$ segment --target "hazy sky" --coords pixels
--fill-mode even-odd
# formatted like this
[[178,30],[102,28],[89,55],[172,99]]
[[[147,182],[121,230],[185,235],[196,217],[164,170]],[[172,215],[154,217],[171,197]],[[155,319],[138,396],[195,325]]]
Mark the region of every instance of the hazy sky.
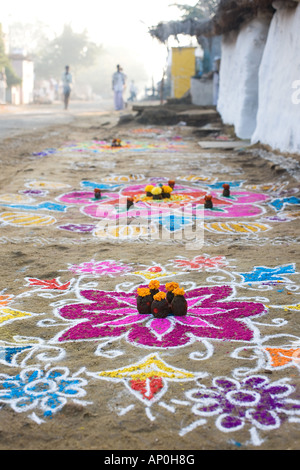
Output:
[[169,20],[178,18],[181,14],[179,9],[171,5],[175,3],[193,5],[197,3],[197,0],[85,0],[81,2],[66,0],[51,0],[47,3],[40,0],[7,0],[1,7],[1,19],[13,21],[26,21],[30,22],[39,19],[59,30],[64,23],[71,22],[74,28],[88,28],[92,36],[98,38],[102,41],[104,35],[111,41],[117,41],[121,39],[115,36],[117,32],[126,34],[129,40],[133,38],[134,28],[139,27],[141,20],[149,26],[157,23],[161,20]]
[[166,58],[166,49],[148,34],[147,27],[155,25],[159,22],[179,19],[182,13],[179,9],[171,5],[175,3],[182,4],[195,5],[198,0],[84,0],[80,2],[65,0],[51,0],[47,2],[39,0],[9,0],[1,2],[1,21],[4,26],[16,21],[32,23],[37,19],[50,26],[58,35],[65,23],[70,23],[75,31],[79,32],[84,29],[88,30],[90,39],[106,47],[113,45],[128,46],[131,52],[141,57],[146,57],[147,66],[149,73],[160,74]]

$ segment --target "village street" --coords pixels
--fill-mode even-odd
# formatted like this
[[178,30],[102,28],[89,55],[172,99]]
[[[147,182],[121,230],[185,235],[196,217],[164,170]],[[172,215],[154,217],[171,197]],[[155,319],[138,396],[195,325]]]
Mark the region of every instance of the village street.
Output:
[[[159,451],[238,450],[297,449],[299,441],[299,393],[300,337],[298,319],[300,304],[299,250],[300,236],[299,156],[280,154],[236,139],[230,129],[223,126],[215,110],[189,106],[171,109],[173,123],[163,121],[159,107],[149,117],[128,108],[121,119],[119,114],[93,104],[87,106],[71,104],[69,115],[53,107],[53,113],[38,111],[38,118],[28,114],[10,115],[7,121],[1,113],[0,238],[1,273],[0,288],[0,436],[0,449],[53,450],[138,450]],[[172,282],[180,286],[173,299],[184,296],[188,305],[186,314],[170,310],[168,315],[156,317]],[[156,312],[138,313],[136,295],[144,296],[148,291],[137,291],[141,287],[162,291]],[[120,139],[120,146],[112,146],[114,139]],[[225,184],[229,184],[229,194],[223,193]]]
[[106,112],[112,110],[111,101],[96,101],[78,101],[72,102],[72,109],[65,111],[60,102],[55,102],[50,104],[38,105],[26,105],[20,106],[4,105],[0,106],[0,139],[14,136],[22,133],[22,134],[53,125],[66,124],[73,122],[75,115],[85,114],[92,112],[94,116],[98,113]]

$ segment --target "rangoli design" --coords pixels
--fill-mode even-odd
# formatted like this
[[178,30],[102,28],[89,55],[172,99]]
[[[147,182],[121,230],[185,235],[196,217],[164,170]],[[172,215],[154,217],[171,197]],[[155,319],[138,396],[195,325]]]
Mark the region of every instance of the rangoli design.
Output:
[[[14,226],[34,232],[54,226],[60,235],[65,230],[65,239],[80,246],[86,240],[97,248],[87,257],[82,249],[54,272],[37,273],[21,268],[17,274],[24,282],[18,294],[4,287],[0,294],[0,328],[6,333],[0,341],[0,361],[7,373],[0,373],[0,404],[8,406],[17,413],[23,413],[40,427],[70,403],[86,407],[90,406],[89,385],[98,386],[100,396],[103,383],[111,389],[111,401],[102,405],[119,416],[129,414],[139,407],[150,421],[160,421],[163,412],[172,416],[184,408],[186,420],[171,419],[179,439],[202,426],[215,427],[228,443],[228,434],[238,438],[240,431],[248,432],[248,444],[259,447],[280,427],[300,423],[300,403],[297,379],[300,369],[300,336],[296,329],[296,317],[300,309],[298,275],[293,257],[284,264],[253,264],[247,259],[247,268],[238,266],[238,260],[225,256],[222,246],[226,244],[226,234],[232,240],[256,240],[267,245],[271,243],[268,233],[276,224],[292,222],[299,218],[297,188],[288,189],[284,182],[246,185],[241,168],[233,169],[240,180],[225,182],[226,165],[218,165],[218,172],[223,174],[221,180],[214,176],[217,164],[208,153],[205,157],[209,163],[202,173],[178,175],[175,180],[159,176],[145,177],[145,163],[151,154],[163,156],[158,166],[170,161],[182,169],[181,158],[188,149],[187,143],[170,131],[147,127],[131,131],[141,140],[121,139],[69,142],[58,148],[50,148],[34,153],[35,157],[73,157],[88,167],[89,157],[99,161],[99,168],[114,169],[107,156],[123,159],[135,155],[139,169],[127,174],[104,173],[92,180],[87,177],[74,187],[62,181],[28,180],[17,194],[0,194],[0,222],[7,236]],[[124,249],[122,259],[106,258],[104,246],[116,241],[125,242],[142,240],[143,248],[151,239],[145,260],[142,255],[132,263]],[[182,233],[196,224],[208,234],[206,246],[183,252],[175,249]],[[166,262],[155,253],[155,241],[164,242],[160,235],[167,232],[173,243]],[[224,350],[224,375],[212,371],[209,360]],[[20,335],[20,321],[35,326],[42,337]],[[97,360],[91,365],[79,350],[84,343]],[[69,366],[69,352],[76,342],[72,355],[78,352],[76,370]],[[33,306],[39,298],[44,302],[42,312],[34,312]],[[121,398],[117,405],[113,394],[116,384]],[[191,152],[186,155],[194,166],[197,154]],[[186,361],[182,368],[178,355]]]
[[135,293],[110,292],[90,290],[80,292],[81,297],[92,303],[78,303],[65,306],[59,310],[59,315],[63,318],[72,321],[76,320],[76,324],[63,333],[59,338],[60,342],[69,340],[104,339],[123,337],[133,345],[160,348],[174,348],[186,345],[205,338],[250,341],[253,337],[253,333],[242,320],[246,318],[260,315],[265,312],[265,308],[262,304],[250,302],[240,302],[228,300],[234,292],[230,286],[205,287],[191,290],[186,295],[188,305],[189,315],[185,317],[178,317],[171,315],[163,319],[155,319],[150,315],[139,315],[136,306],[136,297]]
[[[86,393],[83,387],[88,383],[85,379],[77,377],[76,374],[72,376],[67,368],[63,367],[57,367],[47,371],[36,368],[24,368],[21,373],[14,376],[6,374],[0,374],[0,403],[9,404],[16,413],[32,412],[31,418],[39,423],[43,422],[43,418],[48,418],[52,416],[64,407],[68,400],[80,400]],[[41,416],[36,415],[37,410]]]
[[203,377],[206,374],[200,373],[193,373],[177,368],[170,366],[160,359],[159,354],[153,354],[146,357],[140,362],[131,366],[118,369],[91,374],[95,378],[112,381],[123,382],[126,387],[140,400],[148,407],[159,400],[166,393],[168,382],[171,381],[179,382],[195,380],[197,378]]
[[[98,221],[104,226],[91,230],[95,236],[103,238],[135,238],[157,232],[157,227],[161,226],[170,233],[180,231],[186,227],[192,226],[197,220],[199,224],[211,219],[236,219],[260,216],[265,212],[261,204],[268,200],[269,196],[263,194],[237,190],[232,191],[230,197],[224,197],[220,188],[210,190],[204,186],[201,188],[176,184],[168,198],[159,198],[146,191],[150,187],[153,191],[167,188],[168,180],[161,178],[157,179],[151,178],[148,184],[125,184],[117,193],[114,186],[111,192],[107,186],[98,185],[101,195],[99,199],[95,199],[96,183],[84,182],[87,189],[70,192],[60,196],[57,200],[63,205],[78,205],[81,213]],[[250,233],[268,230],[270,228],[265,224],[254,222],[204,222],[204,230],[217,232]],[[134,180],[145,179],[144,175],[131,175],[122,177],[113,176],[102,179],[107,183],[127,183]],[[213,208],[205,208],[205,198],[208,193],[212,197]],[[79,227],[76,229],[76,224],[60,226],[66,230],[85,231]],[[138,221],[140,228],[136,228],[128,223],[133,220]],[[117,224],[114,228],[108,223],[105,227],[105,222],[113,222]],[[127,205],[128,200],[132,200],[132,205]],[[148,231],[144,221],[148,223]]]
[[47,226],[52,225],[56,223],[56,219],[54,217],[47,215],[35,214],[24,212],[5,212],[0,214],[0,221],[6,224],[10,225],[23,226],[21,227],[30,226]]
[[194,402],[193,409],[194,414],[205,418],[205,424],[209,418],[215,420],[215,424],[218,429],[226,433],[240,430],[246,426],[250,426],[251,432],[257,437],[257,430],[269,431],[279,428],[282,422],[288,420],[299,413],[300,409],[300,402],[291,398],[295,388],[289,384],[283,379],[272,383],[266,376],[260,375],[252,375],[241,381],[234,380],[227,377],[214,377],[212,387],[200,386],[196,389],[187,392],[187,396]]

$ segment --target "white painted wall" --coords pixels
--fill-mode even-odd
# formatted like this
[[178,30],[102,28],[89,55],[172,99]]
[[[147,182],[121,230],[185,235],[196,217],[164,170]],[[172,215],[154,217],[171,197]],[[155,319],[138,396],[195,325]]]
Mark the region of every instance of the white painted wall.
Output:
[[[14,91],[15,97],[11,96],[14,100],[13,104],[28,104],[33,102],[34,76],[34,62],[21,56],[10,56],[12,65],[16,74],[23,80],[20,86],[16,87]],[[17,99],[17,93],[21,94]]]
[[[257,116],[257,125],[251,139],[252,143],[261,142],[281,151],[291,153],[300,153],[300,26],[300,3],[297,8],[289,9],[278,9],[273,16],[259,72],[259,106]],[[298,87],[293,89],[293,83]]]
[[268,15],[261,15],[241,27],[239,31],[233,31],[223,36],[222,45],[219,97],[217,107],[222,119],[225,124],[234,125],[236,134],[239,138],[250,139],[256,127],[256,119],[258,107],[258,72],[267,38],[271,17]]
[[220,68],[219,95],[217,105],[217,109],[220,114],[222,119],[225,124],[233,125],[235,121],[235,114],[237,107],[234,95],[234,88],[236,85],[237,80],[233,79],[236,77],[236,45],[238,33],[233,31],[223,36],[221,47],[221,61]]

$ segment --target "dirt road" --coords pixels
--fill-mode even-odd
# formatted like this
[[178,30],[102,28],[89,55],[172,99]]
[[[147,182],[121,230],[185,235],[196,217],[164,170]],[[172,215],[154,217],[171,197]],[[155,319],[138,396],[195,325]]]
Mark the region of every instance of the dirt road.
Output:
[[[163,125],[144,121],[135,116],[120,126],[118,113],[89,112],[75,115],[66,122],[51,123],[1,140],[0,243],[1,257],[0,314],[0,418],[0,449],[85,450],[229,450],[298,449],[300,410],[299,378],[300,356],[299,306],[300,280],[298,272],[299,248],[299,156],[283,156],[265,149],[248,147],[243,143],[230,149],[231,135],[218,123],[203,130],[178,116],[178,123]],[[174,298],[184,298],[187,303],[187,315],[176,314],[170,306],[166,317],[158,317],[167,289],[172,281],[180,286]],[[157,287],[160,292],[157,310],[144,314],[138,313],[136,295],[149,293],[136,289]],[[170,197],[156,199],[170,180],[176,181]],[[205,208],[205,196],[212,196],[212,208]],[[223,195],[223,184],[229,184],[230,195]],[[120,139],[121,147],[112,147],[113,139]],[[102,196],[97,200],[94,189],[99,188]],[[149,194],[148,184],[157,189]]]

